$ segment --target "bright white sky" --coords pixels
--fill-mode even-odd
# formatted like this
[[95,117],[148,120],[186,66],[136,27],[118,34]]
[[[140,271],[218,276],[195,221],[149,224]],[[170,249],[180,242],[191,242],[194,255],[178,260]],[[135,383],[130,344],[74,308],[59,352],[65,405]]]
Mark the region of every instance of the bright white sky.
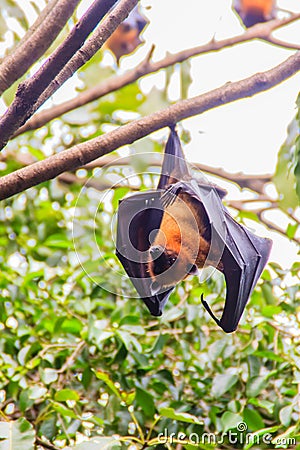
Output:
[[[251,174],[270,173],[274,172],[278,151],[286,136],[286,128],[296,113],[295,102],[300,86],[300,73],[292,78],[267,92],[259,94],[253,98],[238,101],[207,112],[183,122],[184,127],[191,132],[192,140],[185,148],[187,159],[216,167],[221,167],[229,172],[242,172]],[[165,0],[161,1],[141,0],[144,10],[151,22],[144,33],[145,44],[134,54],[121,60],[120,73],[136,65],[148,52],[152,44],[156,46],[153,59],[162,59],[168,51],[172,53],[210,41],[213,36],[218,40],[242,33],[243,29],[236,15],[231,11],[231,0]],[[264,71],[275,66],[295,52],[260,42],[251,42],[226,49],[222,51],[192,58],[192,73],[193,81],[189,95],[195,96],[220,86],[229,81],[240,80],[259,71]],[[273,238],[274,244],[270,260],[275,260],[287,268],[297,257],[297,246],[276,234],[255,225],[256,233]],[[276,36],[286,41],[300,42],[300,20],[298,22],[276,32]],[[153,86],[160,87],[164,86],[164,73],[160,73],[144,78],[141,82],[142,89],[147,93]],[[282,8],[300,12],[300,0],[278,0],[278,5]],[[175,76],[169,92],[173,101],[178,98],[178,84]],[[238,189],[229,188],[229,198],[240,198]],[[93,0],[83,0],[78,8],[82,13]],[[66,90],[61,89],[57,94],[56,99],[66,100]],[[156,134],[166,136],[166,130]],[[275,220],[282,221],[281,216],[276,216]],[[223,184],[227,189],[229,185]],[[39,0],[42,5],[44,0]]]

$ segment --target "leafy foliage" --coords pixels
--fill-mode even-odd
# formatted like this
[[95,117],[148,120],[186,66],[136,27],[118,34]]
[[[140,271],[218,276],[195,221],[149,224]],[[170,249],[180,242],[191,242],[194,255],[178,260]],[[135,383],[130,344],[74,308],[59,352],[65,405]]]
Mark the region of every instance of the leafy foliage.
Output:
[[288,135],[286,140],[279,151],[276,171],[273,180],[277,189],[280,194],[279,203],[280,207],[285,211],[290,211],[299,206],[300,196],[300,154],[299,145],[300,117],[300,93],[297,100],[298,113],[295,118],[288,127]]
[[[181,440],[187,449],[192,448],[192,437],[199,440],[198,448],[209,448],[205,436],[223,436],[229,446],[229,431],[235,431],[241,422],[248,427],[240,436],[263,431],[274,441],[265,448],[275,448],[275,440],[285,432],[286,442],[299,434],[299,406],[297,385],[300,379],[298,346],[300,341],[298,282],[299,264],[295,263],[290,271],[284,271],[274,263],[264,272],[263,281],[253,295],[243,322],[236,334],[226,335],[215,326],[202,307],[199,297],[202,291],[216,310],[221,307],[224,294],[222,278],[215,277],[199,287],[197,279],[191,279],[178,288],[171,300],[164,315],[159,319],[151,317],[138,299],[130,297],[133,289],[125,276],[120,287],[120,267],[114,255],[114,245],[107,225],[112,219],[116,201],[126,193],[123,187],[116,189],[109,202],[99,204],[102,194],[89,188],[79,195],[81,187],[75,184],[67,188],[55,180],[6,201],[1,209],[1,254],[0,258],[1,318],[1,389],[3,426],[0,430],[3,439],[7,439],[7,426],[21,430],[21,424],[30,423],[34,428],[24,428],[24,440],[27,434],[51,441],[58,448],[126,448],[127,442],[139,449],[147,440],[149,448],[162,448],[168,436],[170,449]],[[79,254],[83,256],[86,273],[81,268],[72,244],[72,215],[81,224]],[[97,233],[97,242],[110,266],[109,272],[89,239],[94,228]],[[106,177],[121,175],[120,169],[106,169]],[[144,187],[145,181],[141,176],[140,183]],[[244,448],[240,442],[236,448]],[[97,206],[101,213],[96,215]]]

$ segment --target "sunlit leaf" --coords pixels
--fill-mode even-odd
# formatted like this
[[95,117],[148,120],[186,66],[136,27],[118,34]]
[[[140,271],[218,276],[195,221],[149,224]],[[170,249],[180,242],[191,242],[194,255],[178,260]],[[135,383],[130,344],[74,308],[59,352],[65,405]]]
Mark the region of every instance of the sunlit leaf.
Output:
[[23,418],[19,418],[17,421],[0,422],[0,449],[3,450],[17,449],[20,450],[34,450],[35,432],[31,424],[27,420]]
[[199,424],[204,423],[195,416],[188,413],[187,413],[176,411],[172,408],[161,408],[159,411],[160,415],[169,418],[173,420],[176,420],[188,423]]

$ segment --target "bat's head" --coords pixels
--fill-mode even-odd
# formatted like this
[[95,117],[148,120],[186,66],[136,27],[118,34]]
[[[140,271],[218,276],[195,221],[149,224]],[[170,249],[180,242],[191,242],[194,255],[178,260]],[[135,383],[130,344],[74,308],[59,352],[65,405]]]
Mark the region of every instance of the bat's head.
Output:
[[190,262],[190,255],[186,254],[182,248],[179,254],[173,249],[164,248],[160,245],[154,245],[150,247],[149,252],[148,271],[153,281],[151,286],[151,290],[153,295],[165,288],[174,286],[189,275],[194,275],[198,273],[198,269],[196,265]]

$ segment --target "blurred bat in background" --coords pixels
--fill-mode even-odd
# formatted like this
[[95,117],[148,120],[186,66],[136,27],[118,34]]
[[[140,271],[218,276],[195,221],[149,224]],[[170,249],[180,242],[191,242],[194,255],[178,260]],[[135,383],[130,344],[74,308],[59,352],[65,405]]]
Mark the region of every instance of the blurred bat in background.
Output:
[[276,0],[234,0],[233,7],[236,11],[242,20],[245,26],[248,28],[258,23],[265,22],[274,19],[276,16]]
[[109,49],[114,55],[118,64],[121,57],[128,54],[132,53],[143,41],[140,36],[149,21],[142,14],[139,9],[138,4],[131,12],[128,16],[117,28],[106,42],[105,47]]
[[214,267],[224,274],[227,288],[224,310],[220,319],[215,317],[202,295],[201,300],[206,309],[219,326],[226,332],[232,332],[236,329],[247,302],[261,274],[270,253],[272,242],[268,239],[258,237],[233,219],[221,201],[224,191],[202,179],[198,179],[191,175],[184,158],[179,138],[174,128],[172,128],[166,145],[163,166],[157,189],[136,194],[122,200],[118,210],[117,243],[116,253],[140,296],[154,316],[160,316],[164,306],[176,284],[188,276],[197,274],[199,269],[208,266]]

